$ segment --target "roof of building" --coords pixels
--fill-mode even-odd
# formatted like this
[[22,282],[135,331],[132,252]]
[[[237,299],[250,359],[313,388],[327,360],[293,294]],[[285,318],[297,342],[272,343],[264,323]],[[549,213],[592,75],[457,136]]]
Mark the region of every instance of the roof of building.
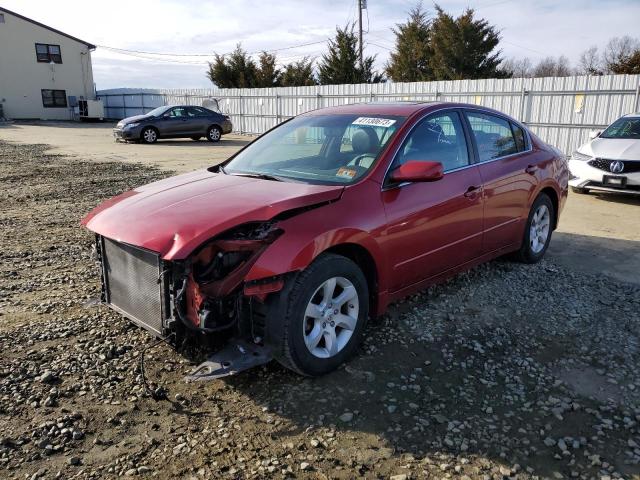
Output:
[[36,25],[73,40],[86,45],[91,49],[95,49],[97,47],[90,43],[68,34],[51,27],[29,18],[12,11],[0,6],[0,12],[4,12]]

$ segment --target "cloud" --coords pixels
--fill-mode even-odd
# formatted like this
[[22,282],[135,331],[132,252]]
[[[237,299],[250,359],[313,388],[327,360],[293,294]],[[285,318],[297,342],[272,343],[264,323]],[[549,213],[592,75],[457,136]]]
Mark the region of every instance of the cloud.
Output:
[[[58,0],[55,4],[42,0],[2,0],[5,7],[95,44],[142,51],[209,54],[230,52],[239,41],[248,52],[268,50],[325,39],[333,35],[336,26],[343,26],[357,19],[356,0],[281,0],[274,2],[251,0],[235,0],[231,2],[205,2],[194,0],[156,0],[152,4],[119,0],[90,2],[91,8],[87,8],[87,2],[78,0]],[[525,2],[517,0],[450,0],[442,5],[456,16],[469,6],[501,31],[502,39],[501,48],[505,56],[528,57],[535,61],[548,55],[567,55],[574,63],[582,51],[592,45],[604,45],[612,36],[638,35],[637,20],[640,16],[640,3],[636,0],[542,0]],[[131,87],[211,87],[210,81],[205,77],[207,57],[168,57],[183,62],[199,62],[203,64],[162,62],[121,55],[100,48],[93,54],[94,76],[98,88]],[[407,13],[417,2],[409,0],[369,0],[364,19],[368,54],[377,54],[376,67],[382,68],[394,43],[394,37],[390,29],[406,19]],[[292,61],[307,55],[318,57],[326,47],[320,44],[278,52],[281,61]],[[424,2],[425,7],[433,14],[431,3]]]

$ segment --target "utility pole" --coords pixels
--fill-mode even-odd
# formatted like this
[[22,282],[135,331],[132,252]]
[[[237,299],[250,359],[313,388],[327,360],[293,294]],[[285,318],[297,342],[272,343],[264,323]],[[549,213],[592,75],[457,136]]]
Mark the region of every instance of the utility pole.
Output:
[[363,33],[362,14],[362,10],[367,8],[366,1],[368,0],[358,0],[359,18],[359,55],[360,67],[361,71],[364,71],[363,56]]

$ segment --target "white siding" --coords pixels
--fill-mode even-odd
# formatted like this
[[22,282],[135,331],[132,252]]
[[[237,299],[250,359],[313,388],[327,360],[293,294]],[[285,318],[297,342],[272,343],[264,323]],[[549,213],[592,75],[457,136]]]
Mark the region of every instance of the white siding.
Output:
[[[93,80],[90,52],[87,45],[13,15],[4,11],[5,22],[0,24],[0,99],[2,103],[5,117],[17,119],[26,118],[67,120],[71,118],[70,108],[44,108],[42,102],[41,89],[65,90],[67,95],[94,99]],[[37,63],[35,47],[36,43],[61,45],[62,64]]]

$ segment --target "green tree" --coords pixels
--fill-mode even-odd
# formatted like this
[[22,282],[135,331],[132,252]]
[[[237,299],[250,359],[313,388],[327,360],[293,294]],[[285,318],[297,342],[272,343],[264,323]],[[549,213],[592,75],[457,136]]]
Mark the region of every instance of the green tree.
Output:
[[390,55],[390,59],[385,68],[387,76],[396,82],[404,82],[425,81],[433,79],[433,73],[429,61],[431,56],[430,37],[430,21],[421,3],[409,12],[409,17],[406,23],[397,25],[392,30],[395,36],[395,50]]
[[436,5],[437,16],[431,26],[431,46],[433,53],[429,60],[436,80],[449,80],[505,77],[505,73],[499,69],[501,61],[501,51],[496,49],[499,43],[499,32],[484,19],[474,19],[474,9],[468,9],[460,16],[456,18],[445,12],[440,6]]
[[632,53],[628,56],[622,59],[615,63],[609,65],[611,72],[615,74],[640,74],[640,49],[637,49]]
[[309,86],[317,84],[313,69],[313,59],[305,57],[300,60],[286,65],[280,79],[281,86]]
[[227,55],[221,55],[215,54],[213,62],[209,62],[209,69],[206,76],[219,88],[250,88],[256,86],[256,79],[258,70],[255,63],[247,53],[242,48],[240,43],[233,52]]
[[322,56],[318,69],[318,79],[320,84],[343,84],[374,83],[379,82],[383,79],[381,75],[373,71],[373,65],[375,61],[375,56],[365,57],[363,60],[363,68],[360,68],[358,50],[358,40],[354,30],[354,23],[342,29],[338,27],[336,30],[336,37],[328,41],[328,52]]
[[276,87],[280,85],[281,73],[280,69],[276,67],[277,61],[275,54],[270,54],[264,51],[259,55],[258,64],[256,75],[256,87]]

